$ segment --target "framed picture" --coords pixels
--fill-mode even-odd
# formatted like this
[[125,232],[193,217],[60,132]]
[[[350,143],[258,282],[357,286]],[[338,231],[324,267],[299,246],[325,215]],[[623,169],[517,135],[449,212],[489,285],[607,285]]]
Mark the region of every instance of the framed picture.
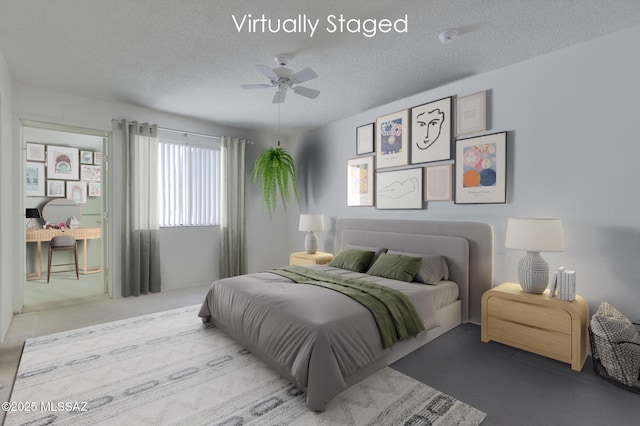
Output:
[[102,153],[100,152],[94,152],[93,155],[93,164],[97,165],[101,165],[102,163]]
[[26,161],[32,161],[45,162],[45,145],[36,143],[26,142]]
[[48,179],[47,182],[47,197],[65,197],[65,181],[59,180],[52,180]]
[[374,131],[375,123],[370,123],[356,128],[356,142],[357,140],[356,153],[358,155],[373,153],[374,151]]
[[81,173],[80,174],[82,181],[88,181],[101,182],[101,167],[93,165],[81,165],[80,168]]
[[455,204],[506,203],[506,152],[507,132],[501,132],[492,134],[459,140],[456,141],[456,151]]
[[48,145],[47,150],[47,178],[52,179],[78,180],[79,174],[79,152],[77,148],[64,147],[60,146]]
[[87,151],[81,150],[80,153],[80,163],[83,164],[93,164],[93,152],[91,151]]
[[383,172],[377,172],[376,177],[376,207],[379,209],[421,209],[423,201],[422,182],[423,184],[423,167]]
[[451,159],[452,127],[452,98],[448,97],[439,100],[411,108],[411,164],[447,160]]
[[87,201],[87,183],[78,181],[66,181],[66,198],[74,201],[78,204],[85,204]]
[[456,100],[455,114],[456,120],[455,135],[458,136],[486,131],[486,90],[462,97],[458,97]]
[[45,164],[38,162],[27,162],[25,170],[25,180],[26,196],[45,196]]
[[375,158],[373,155],[364,157],[352,159],[347,161],[347,206],[374,206],[374,162]]
[[376,135],[375,139],[376,147],[376,165],[377,169],[400,166],[408,165],[409,140],[408,136],[409,126],[408,109],[395,113],[379,117],[376,121]]
[[451,164],[445,164],[443,165],[425,167],[424,177],[425,201],[452,201],[452,170],[453,168]]
[[91,197],[97,197],[101,196],[101,183],[99,182],[89,182],[88,185],[88,196]]

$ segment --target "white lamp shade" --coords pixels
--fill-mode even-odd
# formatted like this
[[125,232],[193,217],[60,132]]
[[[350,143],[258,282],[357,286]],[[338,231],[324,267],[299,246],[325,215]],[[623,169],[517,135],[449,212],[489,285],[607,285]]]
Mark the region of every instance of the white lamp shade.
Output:
[[299,221],[299,231],[324,231],[324,222],[323,215],[301,214]]
[[524,250],[534,252],[555,252],[564,250],[563,233],[560,219],[542,218],[508,218],[505,248]]

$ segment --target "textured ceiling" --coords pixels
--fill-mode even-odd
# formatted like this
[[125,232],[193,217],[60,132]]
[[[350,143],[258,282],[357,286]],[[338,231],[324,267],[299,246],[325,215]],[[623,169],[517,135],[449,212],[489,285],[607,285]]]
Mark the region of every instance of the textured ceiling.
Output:
[[[273,131],[277,128],[278,107],[271,102],[275,89],[242,90],[239,85],[269,82],[252,67],[256,64],[275,66],[274,55],[284,53],[293,57],[289,67],[295,71],[309,66],[320,76],[304,85],[322,92],[314,101],[290,92],[281,108],[283,134],[311,128],[468,76],[496,69],[628,27],[640,24],[640,0],[555,0],[543,1],[499,0],[403,0],[399,1],[377,0],[267,0],[257,1],[187,0],[0,0],[0,47],[16,82],[91,97],[115,99],[167,112],[209,120],[226,125]],[[372,37],[347,31],[331,33],[330,15],[351,19],[397,19],[407,17],[407,32],[380,33]],[[233,18],[240,22],[245,14],[277,20],[305,18],[319,22],[312,37],[309,32],[262,32],[260,26],[252,33],[245,25],[239,33]],[[445,29],[456,29],[460,34],[450,45],[442,45],[436,36]]]

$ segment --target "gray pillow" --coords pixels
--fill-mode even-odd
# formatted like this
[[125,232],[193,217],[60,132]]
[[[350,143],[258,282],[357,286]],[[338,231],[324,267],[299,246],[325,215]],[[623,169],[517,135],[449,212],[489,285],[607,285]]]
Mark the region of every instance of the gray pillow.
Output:
[[420,268],[414,279],[414,281],[426,284],[430,284],[434,285],[439,283],[443,279],[445,280],[449,278],[449,272],[446,256],[437,255],[401,252],[392,250],[388,250],[388,254],[398,254],[413,257],[420,257],[422,260]]
[[382,253],[376,261],[367,272],[368,274],[401,281],[410,282],[412,281],[420,268],[420,264],[422,260],[420,257],[412,257],[396,254]]
[[366,271],[375,253],[373,251],[344,248],[340,250],[336,257],[330,261],[328,265],[334,267],[358,272],[362,272]]

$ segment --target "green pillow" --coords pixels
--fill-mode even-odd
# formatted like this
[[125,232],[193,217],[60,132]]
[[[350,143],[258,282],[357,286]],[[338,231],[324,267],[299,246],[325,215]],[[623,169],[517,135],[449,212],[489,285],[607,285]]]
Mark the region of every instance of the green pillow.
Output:
[[336,257],[330,261],[329,266],[359,272],[364,272],[368,267],[375,253],[373,251],[369,251],[354,249],[345,249],[340,250]]
[[422,257],[412,257],[396,254],[382,253],[367,272],[367,274],[373,275],[396,280],[408,282],[412,282],[419,270],[422,261]]

